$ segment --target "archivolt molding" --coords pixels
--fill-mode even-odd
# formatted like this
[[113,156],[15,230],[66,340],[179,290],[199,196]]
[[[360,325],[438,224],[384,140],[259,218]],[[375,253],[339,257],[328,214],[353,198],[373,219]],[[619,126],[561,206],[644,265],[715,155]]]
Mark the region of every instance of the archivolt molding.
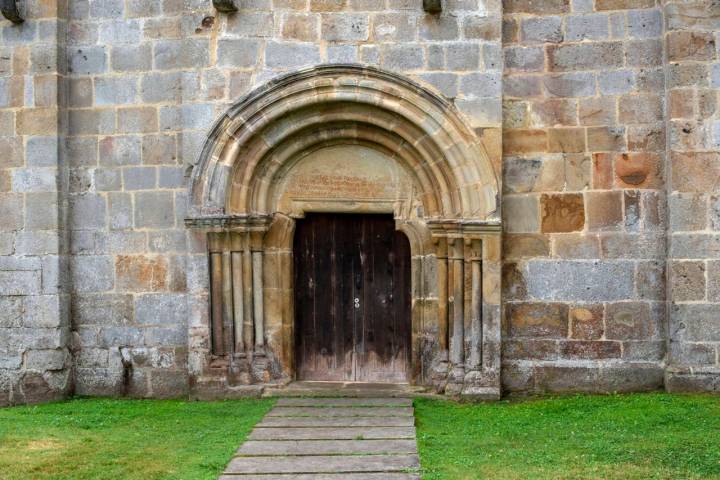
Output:
[[473,131],[469,129],[453,105],[446,100],[404,77],[374,68],[352,65],[325,65],[290,74],[273,81],[253,92],[228,110],[214,125],[193,174],[190,187],[189,224],[201,225],[209,218],[243,218],[274,215],[276,206],[278,180],[303,153],[328,144],[341,143],[371,145],[393,158],[407,171],[414,182],[424,207],[423,217],[433,220],[490,220],[496,211],[497,182],[490,160]]

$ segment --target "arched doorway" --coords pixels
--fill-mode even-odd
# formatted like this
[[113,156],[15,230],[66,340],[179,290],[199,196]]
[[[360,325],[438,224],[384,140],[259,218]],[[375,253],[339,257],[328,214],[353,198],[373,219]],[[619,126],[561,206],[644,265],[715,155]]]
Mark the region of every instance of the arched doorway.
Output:
[[[410,255],[409,341],[405,379],[414,384],[430,385],[448,393],[479,397],[498,397],[500,381],[500,230],[496,176],[482,146],[449,101],[400,76],[372,68],[347,65],[327,65],[287,75],[264,86],[233,106],[214,126],[192,178],[187,224],[196,245],[206,241],[209,258],[208,320],[190,320],[196,340],[191,347],[190,360],[194,388],[232,389],[239,385],[285,382],[302,375],[304,355],[298,354],[296,300],[299,285],[294,277],[295,247],[299,225],[315,214],[386,215],[384,239],[393,238],[399,230],[408,240]],[[396,368],[377,368],[377,374],[397,382]],[[387,355],[381,365],[393,364]]]

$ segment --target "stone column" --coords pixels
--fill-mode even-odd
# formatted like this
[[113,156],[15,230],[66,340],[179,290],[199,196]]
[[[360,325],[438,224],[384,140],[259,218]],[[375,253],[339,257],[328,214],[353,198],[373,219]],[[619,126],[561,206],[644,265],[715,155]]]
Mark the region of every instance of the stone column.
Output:
[[264,328],[263,287],[263,261],[262,234],[259,232],[251,232],[252,270],[253,317],[255,338],[255,346],[254,350],[256,355],[264,355],[265,351]]
[[446,391],[450,394],[456,394],[460,392],[464,378],[464,297],[465,280],[464,263],[464,247],[462,238],[451,239],[452,247],[448,249],[452,274],[452,296],[451,300],[452,310],[452,336],[450,340],[450,362],[452,366],[449,376]]
[[[482,360],[482,346],[483,342],[482,321],[482,264],[480,254],[481,250],[479,247],[477,250],[473,249],[473,253],[470,259],[471,273],[471,321],[470,348],[468,366],[469,370],[476,370],[481,368]],[[474,246],[481,243],[478,241],[473,241]]]

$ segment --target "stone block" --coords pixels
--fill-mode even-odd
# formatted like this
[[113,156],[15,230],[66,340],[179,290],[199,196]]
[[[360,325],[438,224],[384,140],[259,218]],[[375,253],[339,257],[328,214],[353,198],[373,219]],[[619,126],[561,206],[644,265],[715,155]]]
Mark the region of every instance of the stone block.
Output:
[[109,225],[110,229],[127,229],[133,227],[133,213],[132,198],[130,194],[124,193],[111,193],[108,197],[108,209]]
[[665,129],[663,125],[647,125],[629,126],[627,130],[627,147],[629,150],[644,151],[665,151]]
[[206,130],[210,127],[215,117],[213,105],[209,104],[188,104],[177,107],[173,106],[163,107],[160,108],[160,130],[167,131],[177,130],[181,128]]
[[200,87],[200,82],[199,77],[196,72],[154,72],[143,75],[140,88],[142,101],[148,103],[171,102],[181,102],[183,98],[183,92],[199,91]]
[[617,151],[626,149],[626,140],[625,136],[626,130],[624,127],[614,126],[604,126],[600,127],[589,127],[587,130],[587,149],[590,151]]
[[89,194],[73,195],[70,199],[69,203],[70,215],[70,226],[74,229],[101,229],[105,227],[106,223],[106,203],[105,199],[102,195],[87,193]]
[[594,341],[572,340],[563,342],[560,344],[560,351],[563,358],[571,360],[595,360],[616,359],[621,357],[621,343],[612,341]]
[[545,54],[542,47],[506,47],[504,50],[505,68],[505,72],[540,72],[544,70]]
[[639,298],[649,300],[657,300],[661,301],[665,300],[665,268],[664,261],[651,261],[649,262],[638,262],[636,276],[636,286]]
[[547,130],[548,144],[548,152],[555,153],[578,153],[586,151],[585,132],[585,128],[551,128]]
[[503,3],[503,10],[505,14],[514,13],[526,13],[543,15],[569,13],[570,9],[570,0],[505,0]]
[[456,17],[449,15],[425,15],[420,18],[419,23],[419,38],[423,40],[434,41],[444,41],[459,39],[459,25]]
[[13,296],[4,296],[0,298],[0,328],[16,328],[22,326],[24,310],[22,299],[21,297]]
[[551,45],[547,47],[548,63],[550,71],[560,72],[565,71],[590,70],[621,67],[623,64],[623,44],[620,42],[596,42],[598,43],[578,44]]
[[585,220],[584,201],[583,194],[542,194],[540,201],[540,214],[542,222],[541,231],[544,233],[550,233],[580,231],[584,228]]
[[704,261],[672,261],[669,267],[672,300],[676,302],[695,301],[706,299],[706,266]]
[[25,204],[25,228],[32,230],[55,230],[58,226],[58,206],[56,193],[31,193],[26,195]]
[[271,41],[267,43],[265,53],[265,65],[270,68],[281,69],[287,69],[310,65],[314,65],[320,62],[320,53],[318,47],[314,45],[291,43],[283,43]]
[[663,117],[663,103],[662,98],[658,95],[625,95],[619,98],[619,120],[623,123],[653,123],[662,121]]
[[658,154],[650,153],[631,153],[629,154],[620,154],[615,159],[616,185],[621,188],[642,188],[646,189],[661,188],[663,184],[662,173],[662,159]]
[[577,97],[594,96],[596,92],[596,79],[593,73],[584,72],[580,73],[570,73],[559,75],[547,75],[543,77],[543,83],[548,95],[556,97]]
[[172,165],[177,164],[176,137],[172,135],[147,135],[142,137],[142,163],[146,165]]
[[331,45],[327,47],[327,56],[328,62],[335,63],[358,63],[358,48],[353,45]]
[[590,259],[599,258],[600,254],[600,244],[597,236],[577,233],[571,233],[567,234],[558,234],[552,236],[553,256],[560,258],[571,259]]
[[606,95],[625,94],[634,90],[636,84],[634,72],[629,70],[613,70],[615,71],[603,72],[598,73],[598,84],[601,94]]
[[[58,141],[56,137],[51,137],[41,136],[39,137],[29,137],[27,141],[25,160],[28,167],[49,167],[56,166],[58,161]],[[7,152],[3,147],[3,142],[0,138],[0,148]],[[13,150],[11,146],[10,153],[11,163],[12,161]]]
[[[550,98],[539,101],[535,101],[530,104],[530,118],[532,126],[542,127],[565,126],[577,125],[577,101],[573,99],[555,98]],[[554,141],[554,145],[557,146],[557,141]],[[557,131],[554,136],[557,137]],[[584,145],[584,137],[582,142]]]
[[237,68],[244,68],[253,67],[257,65],[260,59],[260,42],[256,39],[244,39],[222,39],[218,41],[218,65],[221,66]]
[[607,303],[606,310],[606,319],[605,338],[621,340],[637,340],[660,339],[664,331],[663,326],[665,315],[664,305],[660,303],[638,302]]
[[487,97],[500,97],[502,90],[502,78],[500,74],[490,73],[470,73],[461,77],[460,84],[460,93],[466,97],[470,98]]
[[450,73],[436,72],[438,73],[428,73],[419,75],[420,80],[430,85],[442,95],[449,98],[456,98],[458,91],[458,80],[457,75]]
[[616,191],[610,191],[596,192],[592,191],[586,193],[586,205],[587,223],[589,231],[619,230],[623,224],[623,205],[622,192]]
[[581,125],[597,126],[598,125],[614,125],[617,123],[616,112],[616,102],[614,97],[595,97],[591,98],[581,99],[579,109],[579,120]]
[[[475,15],[471,14],[464,17],[463,22],[463,31],[465,39],[476,39],[488,41],[496,41],[500,39],[502,29],[500,20],[496,17],[490,17],[483,15]],[[506,34],[513,30],[510,24],[507,29],[504,29]],[[511,40],[506,43],[511,43]]]
[[154,46],[154,57],[155,67],[160,70],[187,69],[207,67],[210,61],[209,40],[202,38],[187,38],[179,40],[161,40],[156,42]]
[[80,293],[105,292],[113,289],[114,285],[114,263],[111,257],[107,256],[73,256],[70,261],[70,268],[73,291]]
[[0,193],[0,230],[7,231],[19,230],[23,228],[24,224],[24,208],[23,195],[11,193]]
[[372,15],[372,25],[373,39],[382,42],[405,42],[415,40],[415,36],[417,31],[417,17],[402,13],[384,13]]
[[295,13],[285,13],[282,18],[281,34],[284,39],[289,40],[295,40],[303,42],[310,42],[317,41],[319,37],[319,16],[315,14]]
[[526,257],[537,257],[550,256],[549,238],[545,235],[535,234],[507,234],[503,236],[503,250],[504,258],[509,259],[518,259]]
[[654,67],[661,66],[663,62],[663,46],[661,41],[652,39],[641,40],[629,41],[626,43],[625,54],[626,65],[629,67]]
[[96,105],[104,105],[131,104],[136,102],[138,94],[138,78],[135,76],[116,76],[114,77],[100,77],[95,79],[95,101]]
[[696,192],[701,193],[716,190],[716,180],[720,174],[720,154],[713,152],[690,152],[686,153],[674,152],[671,156],[671,170],[672,190],[679,192]]
[[578,340],[598,340],[602,338],[604,333],[604,310],[602,304],[584,304],[580,305],[571,306],[569,310],[569,326],[570,338]]
[[538,152],[547,152],[547,131],[540,129],[509,129],[504,132],[503,145],[503,154],[508,155],[529,153]]
[[49,370],[61,370],[67,366],[68,366],[70,359],[67,350],[63,349],[56,349],[54,350],[30,350],[26,352],[25,363],[25,367],[30,370],[35,370],[43,372]]
[[158,116],[157,109],[152,107],[132,107],[128,108],[117,109],[117,117],[118,131],[121,133],[150,133],[158,131]]
[[[70,110],[68,117],[69,135],[88,135],[107,134],[115,132],[116,115],[114,109],[91,110],[87,109],[81,110]],[[86,142],[97,141],[94,139],[89,139],[69,138],[65,141],[69,143],[78,142]]]
[[185,299],[183,294],[157,293],[159,294],[150,294],[140,295],[136,297],[135,306],[135,314],[136,322],[141,325],[173,325],[182,326],[186,324],[187,311]]
[[480,57],[480,45],[473,43],[453,43],[445,47],[445,64],[448,70],[464,71],[477,70],[479,65]]
[[66,80],[68,87],[68,107],[75,108],[88,107],[92,106],[92,95],[93,91],[92,86],[92,79],[88,78],[71,78]]
[[123,19],[118,21],[102,22],[98,25],[98,37],[99,43],[111,45],[126,44],[136,44],[140,41],[141,35],[140,22],[136,20]]
[[71,307],[72,311],[73,320],[77,325],[85,327],[94,325],[105,326],[119,326],[130,325],[134,320],[134,313],[133,296],[129,294],[121,294],[109,293],[107,294],[87,294],[73,295]]
[[559,303],[511,303],[506,306],[506,316],[508,323],[508,336],[513,337],[567,338],[568,330],[568,305]]
[[620,300],[630,298],[634,295],[634,263],[630,261],[599,261],[564,261],[532,260],[527,263],[527,273],[524,277],[528,294],[531,298],[548,301],[578,301],[591,302]]
[[538,76],[530,76],[515,75],[503,78],[503,97],[511,98],[512,97],[527,97],[538,96],[542,94],[542,84]]
[[40,271],[16,271],[0,270],[0,295],[4,295],[8,296],[15,295],[32,295],[40,293],[41,289],[41,282]]
[[609,23],[607,14],[588,14],[586,15],[576,15],[565,17],[566,29],[565,40],[574,42],[586,40],[603,40],[609,38],[609,31],[608,27]]
[[638,38],[645,38],[660,37],[663,32],[663,21],[661,9],[645,9],[643,10],[633,10],[628,12],[627,17],[627,29],[629,37]]
[[14,169],[12,177],[12,191],[23,193],[36,192],[55,192],[57,189],[57,169],[53,168],[25,168],[23,169]]
[[667,52],[668,60],[672,62],[679,62],[691,60],[698,61],[708,61],[716,59],[716,50],[714,34],[709,32],[677,31],[667,33]]
[[168,266],[167,259],[163,257],[151,257],[140,255],[118,255],[115,261],[116,289],[121,291],[134,292],[152,292],[165,290],[167,287],[168,275]]
[[654,7],[655,3],[653,0],[596,0],[595,5],[596,10],[600,11],[607,10],[638,9]]
[[174,200],[171,192],[140,192],[135,195],[135,209],[134,207],[135,226],[141,228],[166,228],[174,225]]
[[697,366],[706,365],[715,365],[715,347],[711,344],[671,342],[669,354],[671,363],[675,365],[693,365]]
[[395,45],[382,46],[381,65],[386,68],[401,71],[408,70],[414,70],[421,69],[424,65],[424,53],[422,48],[418,46],[410,44],[399,44]]
[[355,13],[328,13],[321,16],[321,38],[326,41],[334,42],[353,41],[367,41],[369,37],[369,17],[367,14]]
[[558,16],[544,16],[540,17],[530,17],[523,20],[520,29],[520,37],[522,42],[527,43],[558,43],[563,41],[562,24],[562,19]]
[[687,304],[672,304],[669,310],[670,316],[670,330],[671,340],[686,342],[716,342],[720,341],[720,317],[717,316],[717,306],[712,304],[702,303],[691,303]]
[[531,233],[538,232],[539,228],[539,205],[537,196],[533,195],[510,195],[504,197],[503,213],[504,227],[506,232],[513,233]]
[[73,74],[80,75],[91,75],[104,73],[107,69],[106,46],[85,46],[83,47],[68,48],[67,53],[68,71]]
[[31,135],[45,136],[57,134],[58,126],[58,115],[57,108],[28,108],[17,112],[16,117],[16,130],[19,135]]
[[556,360],[559,355],[558,341],[554,340],[535,339],[525,338],[517,339],[513,338],[504,340],[502,344],[503,357],[506,359],[519,360]]

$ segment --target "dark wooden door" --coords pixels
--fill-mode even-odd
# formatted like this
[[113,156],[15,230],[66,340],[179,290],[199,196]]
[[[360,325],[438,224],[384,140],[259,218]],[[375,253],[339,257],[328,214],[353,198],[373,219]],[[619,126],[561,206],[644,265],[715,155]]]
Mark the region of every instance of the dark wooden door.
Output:
[[406,382],[408,377],[410,341],[410,250],[407,237],[396,230],[392,216],[374,215],[308,214],[306,218],[298,221],[294,243],[294,286],[295,296],[297,375],[302,380],[384,382]]

